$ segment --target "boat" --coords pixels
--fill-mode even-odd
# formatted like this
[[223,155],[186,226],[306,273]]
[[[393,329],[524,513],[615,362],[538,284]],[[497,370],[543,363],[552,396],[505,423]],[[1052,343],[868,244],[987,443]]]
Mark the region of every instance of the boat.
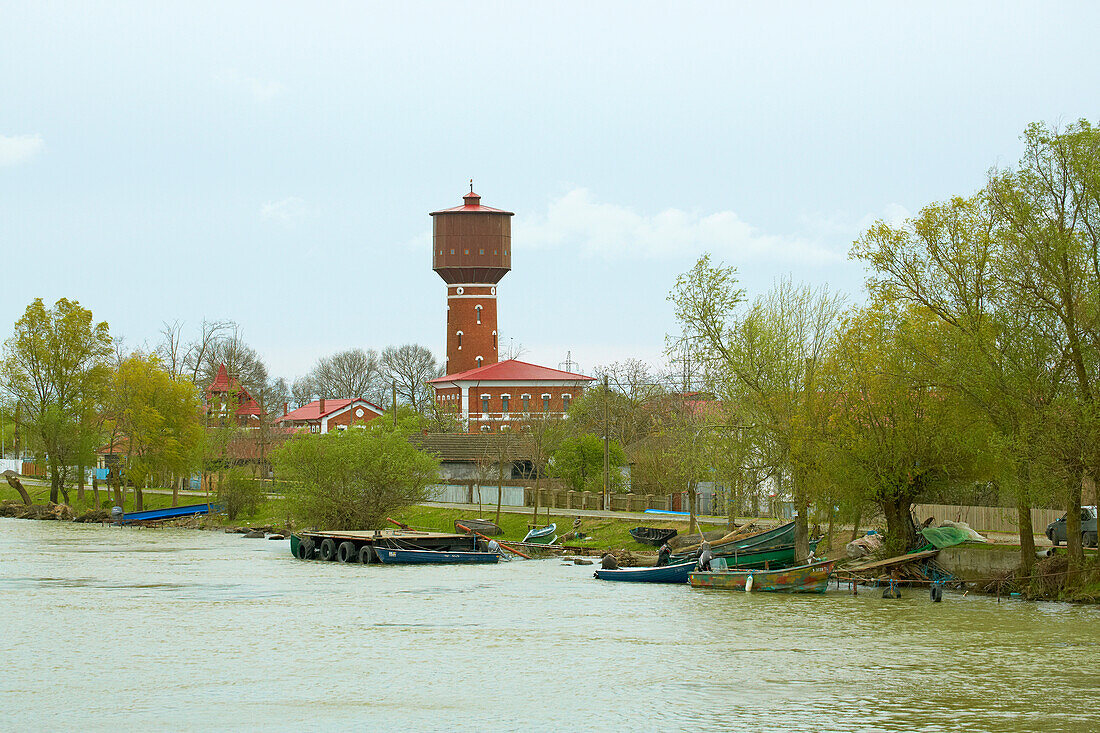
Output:
[[[729,556],[747,550],[768,548],[794,544],[795,538],[796,526],[794,522],[788,522],[775,528],[744,537],[722,542],[720,537],[716,540],[710,540],[712,553],[716,556]],[[676,561],[688,559],[692,557],[698,557],[700,549],[698,545],[683,548],[678,552],[674,552],[671,560]]]
[[[822,593],[826,590],[830,574],[836,561],[828,560],[815,563],[777,570],[737,570],[698,572],[689,573],[689,582],[692,587],[712,588],[730,590],[750,590],[756,592]],[[746,587],[751,578],[751,587]]]
[[545,527],[531,529],[526,535],[522,541],[524,543],[548,545],[553,544],[556,539],[556,524],[552,523]]
[[686,534],[680,534],[668,541],[670,549],[675,550],[699,544],[702,540],[711,541],[718,540],[728,535],[728,531],[724,529],[718,529],[700,533]]
[[217,513],[224,510],[224,506],[207,503],[159,509],[124,513],[119,521],[123,524],[146,521],[159,521],[190,516],[204,515],[210,513]]
[[[712,562],[712,569],[748,569],[759,568],[778,569],[787,567],[797,564],[795,560],[795,544],[776,547],[735,551],[731,554],[715,553]],[[811,552],[815,551],[819,540],[810,540],[809,547]]]
[[454,527],[456,532],[461,533],[467,533],[468,530],[488,536],[495,536],[503,534],[503,530],[500,526],[489,520],[478,518],[470,518],[468,519],[458,519],[454,520]]
[[373,549],[378,560],[384,564],[471,564],[498,563],[500,558],[497,553],[483,552],[423,550],[383,547],[377,547]]
[[677,529],[657,528],[640,526],[629,530],[629,533],[637,542],[655,547],[659,547],[677,535]]
[[686,583],[689,576],[696,567],[696,561],[692,560],[681,563],[656,567],[645,567],[614,569],[601,569],[595,571],[594,577],[600,580],[634,582],[661,583]]

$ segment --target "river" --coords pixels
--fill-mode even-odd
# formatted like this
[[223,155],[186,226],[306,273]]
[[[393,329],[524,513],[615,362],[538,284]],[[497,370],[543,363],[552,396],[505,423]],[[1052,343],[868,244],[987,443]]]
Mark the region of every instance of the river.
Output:
[[191,530],[124,528],[0,519],[0,727],[16,730],[104,729],[215,730],[227,729],[664,731],[1090,731],[1100,717],[1100,609],[1053,603],[1032,603],[947,592],[939,605],[913,589],[897,602],[866,589],[857,598],[833,589],[823,596],[751,594],[595,581],[590,568],[548,560],[486,566],[388,567],[298,561],[290,557],[288,543]]

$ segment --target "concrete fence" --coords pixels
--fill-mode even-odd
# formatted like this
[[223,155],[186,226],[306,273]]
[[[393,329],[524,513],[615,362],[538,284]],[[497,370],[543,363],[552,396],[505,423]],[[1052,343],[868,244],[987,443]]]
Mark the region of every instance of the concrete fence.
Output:
[[[966,522],[974,529],[980,532],[1018,533],[1017,512],[1016,508],[954,505],[917,504],[914,511],[919,522],[933,516],[937,524],[943,520]],[[1065,510],[1043,509],[1032,508],[1030,513],[1034,534],[1043,535],[1048,524],[1065,515]]]

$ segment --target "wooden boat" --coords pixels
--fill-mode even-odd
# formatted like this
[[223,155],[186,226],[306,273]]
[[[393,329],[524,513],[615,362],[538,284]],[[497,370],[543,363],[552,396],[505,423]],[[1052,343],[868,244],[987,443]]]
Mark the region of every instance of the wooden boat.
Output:
[[[708,540],[711,544],[712,553],[716,556],[728,556],[738,552],[754,549],[763,549],[794,544],[796,527],[795,522],[789,522],[775,528],[725,542]],[[672,557],[673,561],[683,560],[693,557],[698,557],[700,549],[697,545],[674,553]]]
[[668,541],[669,547],[673,550],[699,544],[702,540],[711,541],[720,539],[728,534],[728,531],[724,529],[719,529],[693,534],[679,535]]
[[657,567],[649,567],[627,568],[611,570],[600,569],[595,571],[594,577],[601,580],[635,582],[660,583],[686,583],[689,576],[696,566],[696,561],[692,560],[672,565]]
[[458,519],[454,520],[454,527],[456,532],[461,533],[465,533],[469,530],[489,536],[495,536],[503,534],[501,527],[489,520],[478,518],[471,518],[467,519]]
[[[712,563],[712,569],[750,569],[759,568],[778,569],[795,565],[795,544],[776,547],[735,551],[731,554],[715,553]],[[809,543],[809,550],[814,552],[819,541],[815,539]]]
[[733,590],[746,590],[747,581],[752,578],[751,592],[761,592],[822,593],[826,590],[830,574],[836,561],[829,560],[821,562],[777,570],[744,570],[697,572],[690,572],[689,581],[692,587],[700,587]]
[[500,560],[496,553],[480,552],[423,550],[375,547],[375,554],[379,561],[385,564],[467,564],[496,563]]
[[557,539],[556,534],[556,524],[552,523],[545,527],[531,529],[526,535],[522,541],[523,543],[540,544],[544,545],[551,544]]
[[640,526],[629,530],[629,533],[637,542],[655,547],[659,547],[676,536],[678,533],[677,529],[656,528]]
[[205,503],[199,504],[136,512],[129,512],[122,515],[120,522],[124,524],[137,522],[154,521],[159,521],[190,516],[203,515],[210,513],[217,513],[224,510],[224,506]]

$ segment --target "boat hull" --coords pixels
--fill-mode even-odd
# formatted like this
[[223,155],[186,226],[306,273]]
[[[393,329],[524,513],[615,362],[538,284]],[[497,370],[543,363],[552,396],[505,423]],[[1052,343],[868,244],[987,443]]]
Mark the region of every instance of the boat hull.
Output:
[[[796,527],[795,522],[790,522],[772,529],[744,538],[720,544],[712,542],[712,553],[716,556],[728,556],[748,550],[759,550],[794,544]],[[690,551],[674,554],[673,561],[683,560],[692,557],[698,557],[699,551],[697,546]]]
[[601,580],[628,582],[666,583],[686,583],[689,576],[696,566],[695,561],[688,561],[680,564],[657,567],[631,568],[608,570],[602,569],[595,571],[594,577]]
[[[732,569],[754,569],[758,568],[779,569],[797,564],[795,558],[795,545],[784,546],[733,552],[732,554],[716,553],[711,568],[715,570]],[[809,543],[809,548],[812,553],[816,548],[818,541],[814,540]],[[719,566],[715,568],[715,561]]]
[[499,555],[494,553],[480,552],[422,550],[415,550],[381,547],[375,547],[374,551],[378,560],[384,564],[490,564],[499,562]]
[[489,536],[497,536],[503,533],[502,528],[493,522],[485,519],[457,519],[453,521],[456,533],[464,533],[468,530]]
[[553,543],[556,538],[556,524],[551,524],[546,527],[533,529],[529,531],[522,541],[523,543],[548,545]]
[[693,572],[689,575],[689,583],[694,587],[745,591],[748,578],[753,577],[752,592],[823,593],[827,588],[829,576],[836,561],[823,562],[777,570],[769,570]]
[[207,514],[219,511],[220,506],[207,503],[201,504],[125,513],[120,520],[123,524],[144,521],[155,521]]
[[651,546],[659,547],[670,540],[678,534],[677,530],[673,529],[665,529],[646,527],[636,527],[628,531],[635,541]]

